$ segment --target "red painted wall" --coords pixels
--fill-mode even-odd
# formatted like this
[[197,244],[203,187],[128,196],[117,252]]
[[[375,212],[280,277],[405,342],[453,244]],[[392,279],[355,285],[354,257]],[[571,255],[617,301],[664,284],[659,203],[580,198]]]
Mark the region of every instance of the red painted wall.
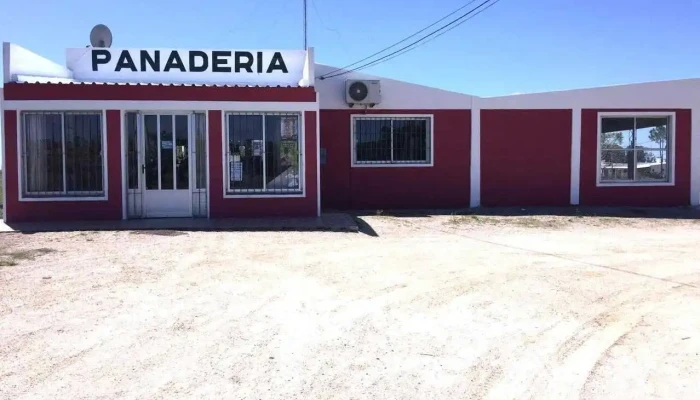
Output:
[[[235,101],[316,102],[316,91],[312,88],[290,87],[225,87],[146,85],[64,84],[28,84],[8,83],[4,88],[4,100],[87,100],[208,101]],[[8,222],[39,220],[122,219],[122,191],[120,134],[121,128],[119,111],[107,111],[108,181],[108,201],[18,202],[16,139],[16,111],[6,111],[5,116],[5,158],[7,162],[7,202],[6,206]],[[211,217],[253,216],[258,215],[317,215],[317,147],[316,112],[305,112],[306,197],[281,199],[224,199],[222,187],[223,182],[221,157],[211,156],[211,194]],[[210,111],[210,155],[221,155],[221,111]]]
[[570,204],[571,145],[572,115],[571,110],[481,110],[481,205],[486,206],[561,206]]
[[107,110],[107,148],[108,200],[97,201],[19,201],[17,139],[17,111],[5,111],[4,115],[5,133],[4,152],[6,171],[6,202],[5,206],[7,222],[42,221],[75,220],[106,220],[122,218],[121,134],[120,111],[116,110]]
[[[471,110],[352,110],[322,110],[320,115],[321,133],[321,148],[326,148],[327,162],[321,169],[322,202],[324,209],[409,209],[432,208],[468,208],[470,201],[470,170]],[[355,114],[434,114],[434,167],[373,167],[351,168],[351,117]]]
[[[580,205],[592,206],[684,206],[690,204],[691,117],[691,111],[687,109],[671,110],[606,110],[584,109],[582,113],[580,186]],[[597,156],[598,113],[606,111],[629,111],[631,115],[635,112],[654,111],[675,111],[676,115],[675,140],[675,175],[675,186],[659,186],[609,187],[597,187],[596,182],[598,173]]]
[[296,87],[235,87],[155,85],[74,84],[51,84],[7,83],[4,88],[5,100],[149,100],[214,101],[293,101],[316,102],[316,93],[314,88]]
[[312,111],[304,112],[305,140],[304,154],[305,164],[305,171],[304,175],[306,192],[305,197],[285,198],[224,198],[224,176],[222,150],[222,111],[208,111],[209,122],[210,202],[210,214],[211,218],[236,217],[282,216],[317,216],[317,143],[316,112]]

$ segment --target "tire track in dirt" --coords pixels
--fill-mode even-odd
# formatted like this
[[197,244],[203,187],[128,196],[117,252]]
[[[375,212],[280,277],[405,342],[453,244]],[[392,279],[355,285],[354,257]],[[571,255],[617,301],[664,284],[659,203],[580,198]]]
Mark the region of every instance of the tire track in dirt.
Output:
[[[467,398],[484,398],[489,392],[493,386],[503,378],[504,372],[501,361],[504,356],[504,352],[509,346],[506,346],[506,349],[499,347],[492,347],[484,354],[477,358],[476,363],[469,367],[465,374],[469,384],[467,394]],[[506,350],[505,354],[509,354]]]
[[[530,398],[573,398],[577,396],[603,354],[625,335],[629,334],[644,316],[658,306],[658,301],[673,294],[671,290],[681,288],[696,290],[695,282],[687,283],[679,282],[678,278],[690,276],[696,277],[698,273],[678,275],[669,277],[657,277],[620,268],[625,265],[613,267],[595,264],[561,255],[485,240],[461,233],[442,229],[430,228],[433,230],[448,234],[455,235],[485,243],[557,258],[576,264],[582,264],[632,274],[639,277],[653,279],[659,284],[674,284],[670,287],[631,291],[622,290],[620,294],[616,296],[618,301],[579,326],[553,353],[548,355],[549,359],[540,370],[525,393]],[[554,382],[550,381],[554,374],[558,377]],[[509,381],[512,390],[512,379],[505,379]],[[590,354],[594,354],[594,358],[590,361]],[[581,367],[590,364],[589,368]],[[520,398],[525,396],[515,396]]]
[[[660,300],[675,293],[670,291],[678,287],[667,287],[665,288],[651,288],[648,290],[642,290],[632,291],[623,289],[617,291],[606,297],[606,299],[613,298],[617,301],[582,324],[578,330],[565,342],[560,346],[557,355],[557,361],[561,362],[578,349],[596,332],[596,328],[608,325],[617,321],[619,312],[614,312],[621,308],[631,305],[641,304],[640,300],[647,302]],[[694,278],[696,274],[683,274],[681,275],[673,276],[669,279],[677,280],[683,278]],[[603,303],[603,301],[596,301],[596,303]]]
[[[548,356],[549,360],[534,379],[526,394],[530,398],[574,398],[579,395],[595,368],[600,366],[601,360],[612,347],[637,327],[645,316],[660,306],[661,300],[677,294],[675,286],[664,288],[627,292],[617,301],[582,324]],[[556,380],[552,381],[552,376],[556,374]],[[672,278],[677,280],[680,275]]]
[[585,394],[586,388],[591,381],[591,379],[597,370],[602,367],[604,360],[608,358],[612,349],[617,346],[621,343],[643,323],[644,317],[642,317],[634,326],[622,335],[613,343],[601,353],[593,367],[589,372],[586,380],[580,390],[578,396],[580,398]]
[[[492,398],[559,398],[556,394],[545,393],[553,378],[561,381],[562,371],[569,363],[569,357],[578,353],[582,347],[597,343],[602,335],[613,333],[613,342],[634,328],[648,311],[642,308],[626,318],[616,318],[610,309],[622,310],[621,314],[629,313],[628,309],[634,309],[638,300],[655,293],[657,298],[673,295],[672,288],[665,288],[661,293],[651,290],[626,293],[625,297],[611,305],[571,331],[572,325],[565,320],[561,320],[539,332],[535,337],[530,337],[513,351],[511,365],[527,365],[533,367],[526,370],[514,368],[507,370],[503,386],[494,387],[491,391]],[[519,387],[512,382],[523,382]],[[567,338],[562,342],[562,333]],[[584,365],[575,362],[574,366]],[[604,346],[600,351],[606,351]],[[646,306],[653,307],[653,303]],[[561,398],[570,398],[566,395]]]
[[61,372],[65,369],[79,362],[82,358],[97,346],[92,346],[79,351],[57,361],[44,368],[42,372],[36,375],[29,377],[26,386],[23,387],[21,393],[25,394],[38,385],[44,382],[51,377]]

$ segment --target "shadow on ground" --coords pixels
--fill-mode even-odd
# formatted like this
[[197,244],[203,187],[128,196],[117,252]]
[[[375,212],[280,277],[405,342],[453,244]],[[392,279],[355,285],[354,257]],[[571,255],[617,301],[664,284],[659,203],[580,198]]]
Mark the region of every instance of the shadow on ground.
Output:
[[401,218],[426,218],[439,215],[464,215],[487,216],[551,216],[574,217],[601,217],[634,218],[700,220],[700,208],[690,207],[481,207],[479,208],[456,209],[448,210],[368,210],[358,211],[353,213],[357,220],[366,216],[387,216]]
[[150,219],[137,219],[113,221],[74,221],[52,222],[27,222],[3,224],[1,231],[28,233],[47,232],[98,231],[133,231],[138,234],[165,236],[176,236],[186,234],[178,231],[190,232],[203,231],[261,231],[265,232],[274,231],[323,231],[346,232],[358,232],[357,222],[351,215],[344,213],[325,213],[318,217],[275,217],[214,219],[198,218],[172,218]]
[[5,225],[7,231],[14,231],[28,234],[41,232],[98,231],[132,231],[136,234],[167,236],[177,236],[187,234],[184,232],[211,231],[297,231],[301,232],[316,231],[359,232],[372,237],[379,237],[378,233],[371,226],[366,217],[377,216],[404,218],[429,218],[434,216],[515,217],[553,216],[570,217],[604,217],[650,219],[700,220],[700,208],[689,207],[642,208],[638,207],[484,207],[482,208],[450,209],[394,210],[364,210],[347,213],[325,213],[320,217],[296,218],[260,218],[214,219],[177,218],[112,221],[85,221],[14,223]]
[[359,229],[358,232],[373,237],[378,237],[379,235],[377,233],[366,220],[359,216],[357,216],[354,218],[356,222]]

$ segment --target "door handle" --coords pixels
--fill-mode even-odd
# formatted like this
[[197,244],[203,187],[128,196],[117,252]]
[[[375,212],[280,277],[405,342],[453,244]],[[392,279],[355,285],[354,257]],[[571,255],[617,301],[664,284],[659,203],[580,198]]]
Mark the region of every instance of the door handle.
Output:
[[142,174],[145,173],[145,164],[142,164],[142,169],[141,167],[142,171]]

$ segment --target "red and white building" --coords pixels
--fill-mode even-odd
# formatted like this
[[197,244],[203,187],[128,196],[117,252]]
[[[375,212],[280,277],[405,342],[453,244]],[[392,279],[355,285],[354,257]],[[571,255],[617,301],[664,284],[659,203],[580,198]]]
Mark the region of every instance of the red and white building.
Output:
[[[555,92],[483,98],[353,72],[334,78],[318,79],[337,69],[314,63],[313,51],[263,51],[69,48],[65,67],[15,45],[3,44],[4,71],[2,155],[4,219],[8,222],[58,220],[170,217],[316,216],[325,210],[455,208],[486,206],[683,206],[700,204],[700,79],[648,83]],[[382,99],[372,106],[348,104],[346,80],[378,81]]]

